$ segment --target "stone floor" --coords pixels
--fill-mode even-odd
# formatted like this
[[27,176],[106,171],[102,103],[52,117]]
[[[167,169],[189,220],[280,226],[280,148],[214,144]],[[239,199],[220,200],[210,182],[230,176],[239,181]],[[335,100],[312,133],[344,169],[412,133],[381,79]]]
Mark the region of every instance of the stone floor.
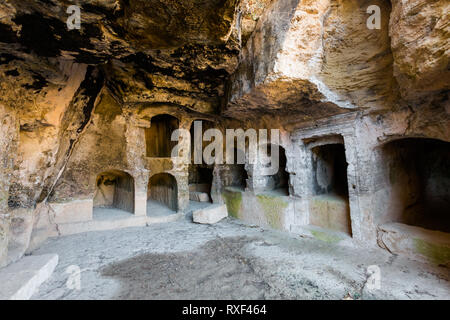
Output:
[[93,213],[93,219],[98,221],[102,220],[121,219],[125,219],[135,216],[131,213],[120,209],[114,208],[94,208]]
[[160,203],[156,201],[148,200],[147,203],[147,216],[156,217],[161,216],[165,216],[173,214],[176,214],[177,212]]
[[[191,217],[187,216],[175,222],[107,231],[91,232],[50,239],[32,254],[58,253],[60,261],[51,279],[44,283],[32,299],[282,299],[446,299],[450,299],[449,269],[413,261],[400,256],[393,255],[382,249],[365,249],[348,246],[343,246],[314,239],[303,238],[271,230],[266,230],[228,218],[212,226],[191,223]],[[368,284],[367,268],[374,265],[380,267],[381,283],[380,289],[372,289]],[[67,285],[70,274],[74,269],[73,264],[81,269],[80,290],[69,289]]]

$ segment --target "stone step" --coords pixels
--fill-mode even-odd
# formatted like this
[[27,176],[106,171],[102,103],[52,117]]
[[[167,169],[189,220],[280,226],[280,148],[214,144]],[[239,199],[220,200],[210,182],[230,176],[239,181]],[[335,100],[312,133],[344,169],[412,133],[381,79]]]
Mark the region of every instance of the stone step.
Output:
[[195,223],[206,224],[213,224],[218,222],[224,218],[228,217],[228,213],[226,205],[215,204],[202,209],[197,210],[193,211],[193,220]]
[[14,263],[0,270],[0,300],[28,300],[38,289],[40,285],[50,277],[58,263],[58,254],[44,254],[46,255],[30,256],[26,256]]
[[182,217],[183,213],[180,212],[169,215],[157,216],[135,216],[130,214],[130,217],[126,218],[105,220],[95,220],[90,221],[74,223],[67,223],[58,225],[60,235],[68,235],[82,233],[84,232],[101,231],[133,227],[146,226],[146,225],[164,223],[176,221]]
[[398,223],[387,223],[378,227],[378,243],[381,247],[386,249],[395,254],[400,254],[408,256],[413,259],[422,261],[431,262],[440,265],[450,266],[450,234],[438,231],[430,230],[419,227]]

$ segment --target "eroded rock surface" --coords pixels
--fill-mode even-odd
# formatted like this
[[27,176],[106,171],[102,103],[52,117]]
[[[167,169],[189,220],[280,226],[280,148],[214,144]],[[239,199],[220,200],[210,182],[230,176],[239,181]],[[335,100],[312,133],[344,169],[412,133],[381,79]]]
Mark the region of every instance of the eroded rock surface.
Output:
[[450,4],[446,0],[435,1],[414,0],[408,1],[392,0],[392,11],[389,29],[392,50],[394,58],[394,74],[400,87],[400,92],[405,99],[416,101],[424,98],[435,92],[450,90],[449,81],[450,77],[449,64],[450,48],[449,37],[450,29],[449,20]]
[[[428,138],[449,142],[449,1],[351,0],[169,0],[88,0],[81,3],[81,30],[67,28],[67,8],[73,0],[7,0],[0,4],[0,266],[20,258],[28,248],[35,247],[50,234],[58,234],[58,224],[49,202],[63,206],[77,200],[89,201],[94,198],[99,173],[118,170],[133,177],[134,212],[145,216],[151,176],[161,173],[173,175],[174,185],[167,188],[175,191],[174,201],[182,212],[189,204],[189,166],[165,157],[147,157],[146,147],[156,141],[146,141],[152,118],[161,114],[169,114],[177,119],[180,128],[190,130],[193,120],[207,121],[224,132],[228,128],[280,129],[280,144],[285,150],[286,208],[281,211],[270,200],[265,214],[275,221],[283,221],[282,230],[294,231],[310,223],[309,212],[314,168],[311,151],[314,147],[329,143],[344,144],[347,165],[348,199],[353,240],[365,245],[376,244],[377,225],[389,222],[391,170],[384,167],[382,144],[401,138]],[[263,169],[248,163],[236,168],[223,164],[211,165],[208,175],[211,199],[216,203],[227,202],[228,211],[241,210],[242,192],[256,202],[254,190],[265,190],[267,182],[276,179],[266,175]],[[367,29],[368,5],[378,5],[381,15],[381,29]],[[227,199],[227,187],[240,187],[234,198]],[[257,213],[248,210],[244,215],[253,221],[262,221]],[[184,160],[190,156],[184,150],[177,155]],[[189,150],[189,140],[180,143]]]
[[388,32],[390,5],[388,1],[377,1],[373,3],[381,8],[382,26],[381,30],[371,30],[366,27],[367,18],[366,3],[359,1],[294,1],[287,0],[276,2],[265,11],[251,37],[242,51],[240,67],[231,80],[230,102],[227,108],[227,113],[242,112],[255,109],[271,113],[296,115],[298,122],[347,112],[351,110],[371,108],[376,109],[391,108],[394,98],[393,88],[395,83],[392,73],[392,57]]

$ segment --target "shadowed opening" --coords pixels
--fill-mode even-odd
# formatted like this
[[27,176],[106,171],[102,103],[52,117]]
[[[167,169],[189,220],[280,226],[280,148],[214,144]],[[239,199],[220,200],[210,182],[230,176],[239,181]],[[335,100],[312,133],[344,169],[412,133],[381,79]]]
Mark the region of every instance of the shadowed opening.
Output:
[[93,200],[94,208],[114,208],[129,212],[134,214],[135,194],[134,180],[132,176],[125,172],[117,170],[112,170],[101,173],[97,176],[96,183],[96,189]]
[[[202,155],[204,148],[211,142],[207,141],[203,141],[203,135],[206,130],[216,127],[213,122],[205,120],[196,120],[192,122],[190,129],[191,143],[191,163],[188,168],[189,174],[189,198],[191,201],[204,202],[211,202],[211,191],[213,180],[213,165],[208,165],[202,162],[201,164],[195,164],[194,158],[195,148],[201,148]],[[198,134],[202,136],[196,137],[195,134],[195,124],[201,124],[201,131],[199,130]],[[197,145],[195,144],[197,138]]]
[[390,142],[382,147],[383,159],[389,196],[389,204],[387,208],[388,220],[438,231],[450,232],[450,216],[448,210],[450,203],[450,143],[437,140],[420,138],[408,138]]
[[247,183],[248,176],[246,171],[245,168],[245,164],[242,164],[238,163],[238,159],[245,159],[245,155],[244,151],[236,148],[234,148],[234,160],[233,164],[229,165],[230,173],[230,180],[229,185],[233,187],[239,188],[243,190],[245,190]]
[[[271,144],[267,144],[262,147],[262,151],[266,150],[267,156],[270,160],[268,160],[266,164],[263,165],[263,168],[275,167],[277,170],[275,174],[266,176],[266,185],[265,187],[266,191],[273,191],[278,194],[288,196],[289,194],[289,174],[286,170],[287,159],[284,148],[280,146]],[[275,148],[278,148],[278,159],[274,159],[275,163],[273,163],[272,156],[276,156]]]
[[[175,178],[171,175],[167,173],[161,173],[155,175],[150,178],[148,186],[148,202],[155,202],[163,205],[169,208],[173,211],[178,211],[177,188],[177,183]],[[148,214],[152,214],[149,211]]]
[[329,144],[318,146],[311,149],[312,155],[312,166],[313,170],[312,181],[312,198],[310,202],[310,224],[329,229],[340,231],[351,234],[351,223],[349,202],[347,172],[347,164],[345,152],[345,148],[343,144]]
[[179,120],[171,115],[164,114],[156,116],[151,119],[151,124],[150,128],[145,129],[146,147],[146,153],[147,157],[171,157],[171,153],[173,148],[177,145],[177,141],[171,141],[172,134],[175,130],[179,128]]
[[194,201],[205,202],[211,202],[211,191],[213,179],[213,170],[212,166],[202,165],[189,165],[189,196],[190,200]]

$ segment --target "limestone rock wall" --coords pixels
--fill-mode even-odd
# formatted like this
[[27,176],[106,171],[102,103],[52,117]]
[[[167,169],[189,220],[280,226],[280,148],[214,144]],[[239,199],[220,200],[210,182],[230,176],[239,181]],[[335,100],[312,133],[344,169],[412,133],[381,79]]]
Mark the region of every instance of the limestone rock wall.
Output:
[[84,199],[92,194],[95,190],[95,186],[97,175],[103,172],[114,169],[121,170],[128,169],[127,159],[126,155],[127,151],[125,134],[127,125],[126,120],[122,114],[122,107],[114,101],[106,91],[102,91],[97,104],[93,112],[92,117],[84,133],[74,146],[72,153],[64,171],[58,181],[50,197],[50,201],[64,201],[71,200],[75,198]]
[[1,149],[0,158],[1,162],[0,179],[0,266],[5,266],[8,252],[8,238],[10,226],[10,215],[8,212],[8,203],[10,182],[13,170],[14,170],[14,155],[17,151],[18,129],[15,113],[10,109],[6,108],[0,103],[0,151]]
[[370,3],[380,7],[382,20],[381,29],[371,30],[366,27],[368,2],[359,0],[345,1],[333,1],[329,0],[309,1],[280,0],[273,2],[260,18],[254,32],[241,52],[240,65],[230,81],[229,103],[226,109],[225,114],[244,113],[250,109],[256,109],[260,112],[268,112],[276,115],[289,113],[296,116],[298,122],[342,113],[357,109],[380,109],[392,107],[395,96],[395,81],[393,74],[389,34],[390,2],[381,0]]
[[[354,106],[358,108],[375,110],[384,109],[390,109],[395,101],[395,92],[396,84],[393,74],[393,59],[391,51],[391,42],[389,36],[389,19],[391,12],[390,2],[386,0],[372,1],[353,0],[349,1],[330,1],[326,14],[323,19],[322,34],[322,51],[318,58],[321,65],[317,77],[331,92],[327,97],[333,103],[332,95],[337,95],[338,99],[335,103],[340,106],[345,104]],[[367,29],[367,21],[370,15],[366,11],[370,4],[380,7],[381,29]]]
[[[27,240],[19,240],[29,238],[35,219],[35,204],[46,198],[48,188],[51,188],[53,179],[57,179],[58,167],[58,162],[63,161],[63,155],[69,151],[71,146],[70,140],[75,140],[84,121],[89,112],[84,108],[88,101],[96,98],[92,91],[84,92],[80,87],[86,75],[86,66],[74,63],[68,60],[51,60],[38,64],[37,57],[33,56],[29,57],[32,61],[23,58],[4,55],[0,67],[3,77],[0,88],[1,94],[1,104],[7,106],[2,108],[3,130],[2,138],[5,148],[1,151],[4,158],[2,175],[5,175],[4,196],[2,200],[2,216],[9,215],[11,223],[15,230],[10,230],[9,234],[11,250],[18,252],[13,260],[19,258],[25,251],[28,245]],[[70,136],[71,131],[75,131],[75,136]],[[31,68],[39,68],[31,72]],[[49,78],[44,78],[43,74]]]
[[[169,114],[180,119],[180,127],[189,130],[194,119],[210,120],[223,131],[228,128],[281,129],[281,144],[286,151],[289,194],[282,218],[273,220],[273,210],[262,220],[246,212],[242,216],[292,232],[311,222],[312,171],[311,146],[317,143],[328,143],[339,135],[344,144],[347,164],[348,196],[353,238],[366,246],[375,243],[377,227],[391,218],[386,214],[391,197],[380,147],[383,143],[407,137],[431,138],[449,142],[449,3],[443,0],[372,0],[248,0],[144,1],[88,0],[81,4],[82,26],[80,30],[67,30],[65,9],[73,2],[64,0],[32,1],[10,0],[0,4],[0,266],[15,260],[50,234],[58,234],[55,213],[64,203],[78,201],[83,208],[91,207],[98,173],[120,169],[133,177],[135,185],[135,212],[144,215],[149,177],[159,173],[170,173],[177,180],[179,209],[186,209],[189,199],[189,167],[172,159],[146,158],[145,129],[154,115]],[[214,168],[211,196],[215,202],[225,202],[224,191],[235,178],[232,168],[217,164]],[[262,169],[246,163],[247,178],[244,192],[250,203],[256,203],[256,191],[269,180]],[[371,30],[366,27],[368,5],[377,5],[381,11],[381,29]],[[178,158],[189,157],[183,150]],[[83,217],[91,218],[89,211]]]
[[394,74],[399,85],[401,94],[406,100],[416,102],[441,91],[449,90],[449,64],[450,48],[449,37],[450,29],[449,20],[450,4],[444,0],[435,1],[415,0],[408,1],[392,0],[392,12],[390,20],[389,32],[391,39],[391,45],[394,58]]

